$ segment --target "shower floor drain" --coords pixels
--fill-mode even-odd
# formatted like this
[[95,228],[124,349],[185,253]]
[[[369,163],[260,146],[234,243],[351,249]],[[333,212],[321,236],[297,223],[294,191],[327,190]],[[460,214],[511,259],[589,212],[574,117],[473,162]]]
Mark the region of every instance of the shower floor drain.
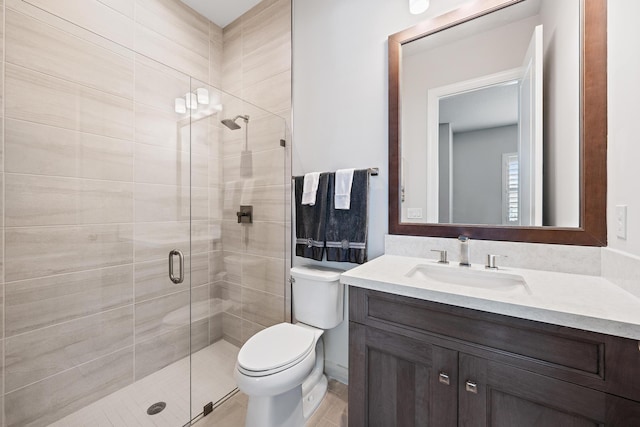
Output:
[[166,407],[166,403],[164,402],[159,402],[152,404],[147,410],[147,414],[150,415],[154,415],[159,413],[165,409]]

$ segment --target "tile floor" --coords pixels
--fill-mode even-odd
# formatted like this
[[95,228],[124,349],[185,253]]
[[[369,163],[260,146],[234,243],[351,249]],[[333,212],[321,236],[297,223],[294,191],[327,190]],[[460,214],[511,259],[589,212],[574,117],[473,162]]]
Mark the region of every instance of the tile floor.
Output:
[[[305,427],[346,427],[348,422],[347,418],[348,410],[348,387],[340,382],[331,379],[329,382],[328,392],[320,406],[308,421]],[[244,427],[247,401],[247,396],[240,392],[215,409],[213,413],[193,424],[197,427]]]
[[[191,361],[186,357],[72,414],[50,425],[61,427],[180,427],[189,421],[189,389],[192,389],[194,415],[202,411],[202,407],[209,401],[215,402],[237,387],[232,375],[239,348],[225,341],[221,340],[193,354]],[[146,413],[148,407],[159,400],[167,403],[166,408],[158,414],[151,416]],[[189,371],[190,362],[192,375],[190,379]]]
[[[185,358],[112,394],[52,424],[57,427],[182,427],[189,418],[189,358]],[[192,405],[194,414],[199,413],[206,402],[219,400],[236,387],[232,375],[239,348],[225,341],[220,341],[194,354],[191,361],[192,371],[191,385],[194,401]],[[347,386],[335,380],[330,380],[327,394],[321,405],[307,423],[306,427],[347,427],[348,391]],[[214,410],[214,412],[194,423],[195,427],[244,427],[247,399],[243,393],[239,392]],[[158,414],[151,416],[147,415],[146,410],[150,405],[159,401],[167,402],[166,408]]]

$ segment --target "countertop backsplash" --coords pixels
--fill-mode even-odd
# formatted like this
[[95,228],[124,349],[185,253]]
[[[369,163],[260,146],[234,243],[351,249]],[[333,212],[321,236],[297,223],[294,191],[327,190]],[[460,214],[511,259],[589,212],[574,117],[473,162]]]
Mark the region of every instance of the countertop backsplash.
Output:
[[[602,262],[605,257],[601,255],[602,249],[598,247],[530,243],[477,240],[471,239],[469,252],[471,264],[486,264],[487,254],[501,255],[496,262],[498,266],[511,267],[598,276],[602,275]],[[437,260],[439,255],[431,250],[447,250],[449,261],[458,262],[460,254],[460,242],[454,238],[421,237],[417,236],[385,235],[385,254],[416,257],[420,257]]]
[[601,248],[601,261],[602,277],[622,288],[640,299],[640,257],[635,256],[618,250],[607,248]]

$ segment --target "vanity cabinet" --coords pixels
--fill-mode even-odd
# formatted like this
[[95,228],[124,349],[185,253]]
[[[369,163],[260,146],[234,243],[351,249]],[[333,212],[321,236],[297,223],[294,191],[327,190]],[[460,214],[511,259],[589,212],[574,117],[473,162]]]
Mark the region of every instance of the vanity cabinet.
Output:
[[349,426],[493,426],[640,426],[640,355],[638,341],[468,309],[354,287],[350,287]]
[[[349,418],[349,426],[412,426],[416,425],[441,426],[455,426],[457,418],[457,352],[427,343],[377,329],[350,322]],[[450,386],[442,386],[439,381],[448,382]]]

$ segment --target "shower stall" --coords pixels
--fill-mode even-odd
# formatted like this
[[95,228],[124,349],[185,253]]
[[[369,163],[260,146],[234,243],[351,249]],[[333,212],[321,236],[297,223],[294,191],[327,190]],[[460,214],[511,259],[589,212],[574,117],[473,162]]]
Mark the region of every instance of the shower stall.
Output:
[[[83,57],[84,42],[69,25],[68,32],[44,24],[45,12],[24,13],[7,9],[4,109],[2,227],[3,231],[1,301],[3,426],[90,425],[184,426],[205,414],[234,391],[233,372],[238,349],[254,332],[287,319],[288,207],[290,178],[288,174],[285,119],[140,53],[92,34],[91,50]],[[50,44],[39,50],[29,45],[29,41],[42,36]],[[252,208],[249,219],[240,206]]]

